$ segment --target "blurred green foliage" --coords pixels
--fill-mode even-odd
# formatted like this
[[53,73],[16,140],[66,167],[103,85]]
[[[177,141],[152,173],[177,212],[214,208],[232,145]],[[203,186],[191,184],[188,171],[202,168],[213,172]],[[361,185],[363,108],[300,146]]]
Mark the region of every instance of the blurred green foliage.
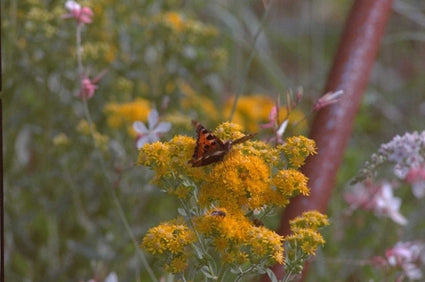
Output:
[[[88,280],[96,276],[100,279],[115,271],[121,281],[150,281],[117,213],[110,191],[114,188],[137,240],[151,227],[174,217],[177,203],[150,183],[152,173],[146,168],[132,166],[138,157],[133,138],[125,131],[108,127],[104,106],[111,102],[130,102],[140,97],[147,100],[175,123],[167,138],[176,133],[194,135],[188,121],[192,118],[200,118],[208,124],[211,113],[200,108],[185,107],[186,94],[180,85],[189,85],[200,98],[211,101],[219,115],[210,120],[227,120],[221,108],[236,93],[265,93],[271,95],[304,86],[304,112],[308,112],[313,101],[318,98],[326,80],[344,23],[352,1],[274,1],[272,10],[264,21],[263,1],[196,1],[170,0],[120,1],[108,0],[79,2],[92,8],[94,14],[93,23],[83,28],[83,58],[86,74],[93,77],[106,68],[108,72],[101,80],[95,96],[87,103],[99,136],[104,136],[104,150],[95,149],[92,138],[77,128],[84,116],[83,102],[74,96],[80,91],[76,60],[75,21],[60,18],[65,12],[64,1],[50,0],[2,1],[3,82],[5,225],[5,264],[7,281],[47,281]],[[346,207],[341,195],[347,182],[373,151],[395,134],[424,129],[425,103],[422,92],[425,87],[423,60],[425,56],[423,22],[407,13],[396,10],[387,29],[354,129],[330,207],[331,225],[327,230],[325,247],[318,255],[310,268],[310,281],[348,280],[353,281],[380,280],[380,274],[369,266],[354,262],[380,254],[397,239],[399,233],[390,222],[383,222],[366,213],[356,213],[351,217],[344,217],[342,210]],[[416,199],[411,199],[404,208],[419,221]],[[425,3],[419,0],[399,1],[419,11],[425,11]],[[411,235],[420,234],[417,228],[410,227]],[[247,69],[250,53],[254,59]]]

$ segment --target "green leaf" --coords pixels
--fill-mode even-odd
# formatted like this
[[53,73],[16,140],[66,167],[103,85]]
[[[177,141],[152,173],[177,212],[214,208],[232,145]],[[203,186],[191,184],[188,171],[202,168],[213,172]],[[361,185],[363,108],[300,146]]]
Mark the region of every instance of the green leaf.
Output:
[[217,276],[210,272],[210,270],[208,266],[203,266],[201,269],[202,273],[208,278],[216,280],[219,278]]
[[267,271],[266,272],[268,276],[272,282],[278,282],[278,280],[274,272],[269,268],[265,270]]
[[180,215],[186,217],[187,215],[186,211],[182,208],[178,208],[178,210],[177,210]]
[[197,255],[198,259],[202,260],[204,257],[204,255],[202,251],[197,245],[193,244],[192,245],[192,246],[195,251]]

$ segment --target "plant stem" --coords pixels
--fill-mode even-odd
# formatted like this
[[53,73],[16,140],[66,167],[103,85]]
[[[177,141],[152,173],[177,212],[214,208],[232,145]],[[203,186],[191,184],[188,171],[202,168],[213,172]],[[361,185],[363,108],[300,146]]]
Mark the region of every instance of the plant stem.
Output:
[[[95,152],[100,164],[101,170],[105,178],[108,182],[112,184],[107,190],[112,198],[116,208],[118,212],[119,217],[123,224],[136,250],[152,281],[158,281],[146,258],[144,254],[140,249],[134,235],[126,218],[122,207],[116,194],[114,187],[113,182],[108,175],[105,165],[105,161],[102,154],[100,149],[96,143],[94,127],[93,123],[88,106],[87,98],[83,93],[82,98],[84,115],[89,125],[90,134],[94,144]],[[82,25],[77,25],[76,36],[76,50],[78,65],[78,71],[80,82],[81,83],[83,75],[83,68],[81,46],[81,33]]]
[[229,117],[229,121],[232,121],[236,108],[238,101],[238,100],[244,89],[245,84],[244,81],[245,80],[253,58],[254,58],[254,55],[256,42],[264,27],[269,15],[274,0],[270,0],[270,3],[268,4],[261,20],[260,26],[258,28],[254,36],[254,37],[249,53],[248,59],[246,64],[243,70],[243,73],[238,82],[235,99],[232,106],[231,112]]

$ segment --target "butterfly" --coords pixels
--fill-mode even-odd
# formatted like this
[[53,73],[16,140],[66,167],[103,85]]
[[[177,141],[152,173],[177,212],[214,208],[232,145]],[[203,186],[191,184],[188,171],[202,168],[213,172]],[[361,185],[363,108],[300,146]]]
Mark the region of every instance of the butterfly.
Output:
[[188,162],[192,164],[192,167],[198,167],[208,165],[217,162],[222,161],[224,157],[231,149],[233,145],[245,142],[255,136],[257,134],[249,134],[235,140],[229,140],[224,142],[217,137],[197,121],[192,120],[192,125],[196,128],[197,136],[196,146],[191,160]]

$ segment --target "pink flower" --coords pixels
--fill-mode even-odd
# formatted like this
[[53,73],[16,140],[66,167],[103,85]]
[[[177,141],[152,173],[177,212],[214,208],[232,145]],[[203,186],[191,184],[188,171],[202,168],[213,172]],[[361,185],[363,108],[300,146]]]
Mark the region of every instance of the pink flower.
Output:
[[318,99],[313,108],[314,113],[315,112],[325,107],[338,102],[340,98],[343,94],[344,93],[343,90],[337,90],[339,91],[332,92],[328,92]]
[[350,204],[349,210],[351,211],[355,210],[359,208],[365,210],[373,210],[374,206],[374,199],[380,188],[380,185],[375,185],[369,181],[364,183],[365,185],[360,184],[356,184],[350,192],[346,192],[343,196],[346,202]]
[[412,192],[416,198],[421,198],[425,196],[425,166],[422,166],[418,167],[413,167],[408,171],[406,176],[405,179],[408,183],[412,185]]
[[354,191],[350,193],[346,193],[344,196],[345,200],[350,204],[350,211],[360,208],[373,211],[378,216],[388,217],[398,224],[403,225],[407,224],[407,220],[399,211],[401,204],[401,199],[393,196],[393,189],[390,183],[386,182],[379,184],[375,184],[369,181],[367,181],[364,186],[360,184],[354,185]]
[[84,77],[81,82],[81,88],[79,93],[78,96],[84,99],[89,99],[93,97],[95,92],[95,91],[98,87],[94,82],[87,77]]
[[269,123],[260,125],[260,127],[265,129],[269,128],[273,129],[275,136],[269,139],[269,142],[275,142],[282,145],[283,141],[282,136],[285,131],[288,124],[288,119],[284,120],[279,126],[278,121],[278,115],[279,110],[278,106],[273,106],[269,114]]
[[92,18],[93,14],[92,10],[88,7],[81,7],[81,5],[76,2],[72,0],[70,0],[65,3],[65,8],[70,12],[66,14],[61,17],[65,19],[71,18],[75,18],[75,19],[79,25],[84,24],[88,24],[92,22]]
[[104,69],[103,71],[98,74],[95,78],[91,79],[89,79],[89,77],[84,75],[80,81],[81,85],[80,87],[80,91],[77,96],[83,99],[89,99],[93,97],[97,88],[98,88],[97,84],[101,79],[108,71],[108,69]]
[[278,108],[277,106],[273,106],[269,114],[269,122],[266,124],[261,124],[260,127],[265,129],[270,128],[275,128],[277,122]]
[[425,266],[425,258],[423,254],[425,250],[425,244],[418,242],[398,242],[393,248],[387,249],[385,253],[385,257],[389,266],[394,267],[401,268],[403,272],[402,275],[407,277],[411,280],[418,280],[422,278],[422,274],[420,265]]

